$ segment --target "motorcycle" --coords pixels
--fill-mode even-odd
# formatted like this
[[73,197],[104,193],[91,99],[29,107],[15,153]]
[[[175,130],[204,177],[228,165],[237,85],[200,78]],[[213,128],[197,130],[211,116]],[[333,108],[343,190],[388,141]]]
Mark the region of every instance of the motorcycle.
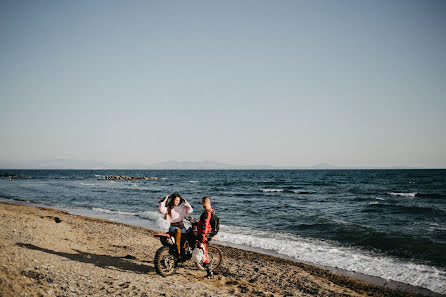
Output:
[[[184,236],[186,241],[184,250],[182,249],[180,254],[178,253],[176,244],[175,243],[175,238],[170,233],[156,234],[153,236],[160,239],[162,246],[156,252],[154,259],[154,264],[156,272],[161,276],[166,277],[175,274],[179,264],[191,260],[193,251],[197,246],[197,230],[198,222],[191,217],[184,218],[191,223],[191,227],[188,228]],[[208,244],[208,258],[210,262],[208,268],[212,271],[218,268],[222,262],[223,254],[220,248],[214,245]],[[201,260],[200,262],[195,262],[196,267],[200,270],[206,270]],[[217,240],[216,235],[212,238]]]

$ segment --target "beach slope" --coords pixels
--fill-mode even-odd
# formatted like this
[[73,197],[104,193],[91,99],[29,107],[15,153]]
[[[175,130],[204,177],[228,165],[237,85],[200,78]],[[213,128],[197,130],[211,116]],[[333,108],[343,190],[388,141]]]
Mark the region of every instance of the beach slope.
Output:
[[161,245],[158,239],[153,238],[154,231],[148,229],[92,218],[74,215],[54,209],[0,202],[0,296],[419,296],[410,293],[373,285],[368,283],[334,273],[309,265],[261,254],[223,246],[224,263],[217,271],[216,277],[211,280],[204,279],[205,272],[198,270],[190,263],[178,269],[176,275],[165,278],[156,274],[153,264],[153,257],[156,251]]

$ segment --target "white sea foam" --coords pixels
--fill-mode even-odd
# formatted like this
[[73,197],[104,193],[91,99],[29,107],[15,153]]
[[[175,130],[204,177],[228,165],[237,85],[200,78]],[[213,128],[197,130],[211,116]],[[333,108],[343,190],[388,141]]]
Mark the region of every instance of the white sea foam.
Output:
[[307,194],[313,194],[313,192],[298,190],[292,190],[291,192],[298,194],[304,195]]
[[385,199],[381,197],[378,197],[374,199],[378,200],[385,201]]
[[118,183],[114,181],[101,181],[99,182],[80,182],[79,185],[87,187],[101,188],[104,189],[127,189],[131,188],[133,190],[139,190],[143,191],[150,190],[150,186],[145,186],[142,184],[134,182],[122,181]]
[[194,180],[190,180],[189,183],[198,183],[199,181]]
[[98,186],[99,184],[94,183],[80,182],[79,184],[83,186],[90,186],[88,187]]
[[379,205],[382,203],[375,201],[373,202],[369,202],[369,205]]
[[432,232],[439,231],[445,231],[446,229],[446,227],[444,227],[437,223],[429,223],[429,227],[428,230]]
[[67,208],[62,206],[62,209],[66,210],[73,214],[98,218],[127,224],[137,226],[141,226],[146,228],[150,228],[154,229],[155,226],[148,223],[148,221],[140,216],[138,212],[131,212],[117,211],[101,208],[93,208],[71,207]]
[[323,241],[306,239],[294,235],[283,233],[276,233],[256,230],[256,232],[247,228],[222,226],[219,235],[220,239],[224,242],[256,248],[268,251],[272,251],[284,256],[301,261],[314,263],[320,265],[329,266],[357,272],[405,283],[426,288],[439,293],[444,293],[446,290],[446,271],[429,266],[406,262],[350,248],[338,246],[333,243]]
[[100,208],[94,208],[93,206],[92,210],[98,212],[113,214],[126,215],[130,215],[135,216],[138,214],[136,213],[129,212],[117,211],[111,210]]
[[387,194],[394,196],[412,197],[415,197],[417,193],[400,193],[390,192]]
[[270,193],[275,192],[283,192],[283,189],[261,189],[262,192]]
[[169,229],[170,225],[164,218],[162,214],[158,212],[152,211],[145,211],[140,214],[140,216],[149,220],[149,224],[153,226],[154,229],[162,230],[166,230],[167,231]]

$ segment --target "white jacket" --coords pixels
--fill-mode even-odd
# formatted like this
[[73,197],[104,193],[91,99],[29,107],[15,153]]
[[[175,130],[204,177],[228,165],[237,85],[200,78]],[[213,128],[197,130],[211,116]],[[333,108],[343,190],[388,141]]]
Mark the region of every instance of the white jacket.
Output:
[[181,204],[172,208],[171,212],[171,216],[168,215],[168,210],[166,206],[166,201],[162,201],[159,206],[159,210],[162,214],[166,215],[166,220],[170,223],[175,223],[183,221],[185,215],[186,215],[193,212],[193,209],[187,201],[183,204]]

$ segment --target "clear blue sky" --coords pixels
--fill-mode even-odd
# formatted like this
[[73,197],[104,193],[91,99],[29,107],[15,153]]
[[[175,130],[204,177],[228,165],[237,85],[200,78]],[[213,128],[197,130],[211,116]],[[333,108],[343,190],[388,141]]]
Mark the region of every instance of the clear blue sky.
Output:
[[270,165],[278,167],[309,166],[323,162],[339,166],[400,166],[446,168],[446,1],[219,1],[8,1],[0,0],[0,160],[25,163],[30,160],[92,160],[117,164],[150,164],[169,160],[188,161],[212,160],[235,165]]

